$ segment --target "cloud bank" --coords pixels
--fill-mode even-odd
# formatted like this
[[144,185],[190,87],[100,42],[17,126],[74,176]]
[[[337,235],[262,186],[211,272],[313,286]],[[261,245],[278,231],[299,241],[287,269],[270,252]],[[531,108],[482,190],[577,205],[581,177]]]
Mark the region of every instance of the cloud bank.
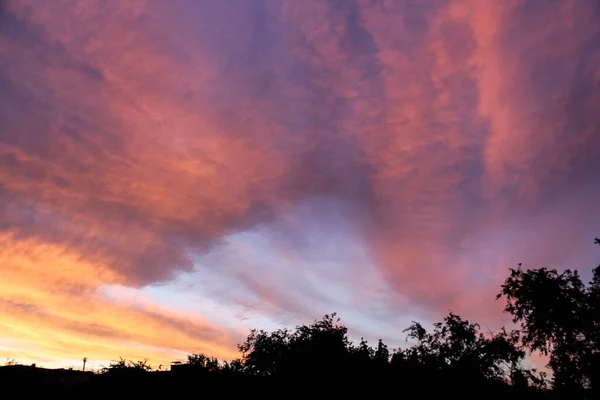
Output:
[[[377,335],[376,327],[400,337],[403,320],[438,318],[449,309],[498,325],[505,320],[493,298],[510,265],[589,268],[595,264],[591,239],[598,234],[600,193],[600,7],[590,1],[422,1],[191,1],[127,0],[119,3],[15,0],[0,6],[0,316],[1,350],[18,339],[33,360],[79,359],[83,353],[100,361],[138,352],[165,363],[187,351],[204,351],[230,359],[247,323],[304,322],[336,309],[360,333]],[[221,320],[210,304],[228,309],[233,319]]]

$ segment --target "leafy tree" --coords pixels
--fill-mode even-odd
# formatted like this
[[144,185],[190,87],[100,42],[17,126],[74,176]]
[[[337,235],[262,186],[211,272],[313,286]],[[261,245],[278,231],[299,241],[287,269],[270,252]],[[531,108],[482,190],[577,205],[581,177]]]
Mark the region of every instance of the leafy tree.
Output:
[[235,359],[230,362],[225,361],[223,364],[221,371],[225,373],[228,374],[241,374],[247,371],[242,360],[240,359]]
[[347,328],[339,323],[340,319],[336,317],[336,313],[328,315],[310,325],[299,326],[291,337],[290,346],[292,351],[291,353],[296,362],[305,361],[312,363],[318,362],[322,366],[326,366],[330,368],[336,366],[346,358],[350,343],[347,336]]
[[107,367],[102,368],[102,372],[123,371],[131,371],[146,372],[152,370],[152,368],[147,359],[140,361],[135,362],[130,360],[129,361],[121,357],[120,357],[119,361],[113,362]]
[[356,368],[364,368],[371,367],[373,359],[375,354],[375,350],[368,345],[367,341],[362,337],[361,340],[357,346],[351,344],[348,348],[348,353],[352,366]]
[[[552,370],[554,387],[565,390],[575,390],[599,385],[597,373],[599,367],[600,339],[600,266],[593,271],[593,278],[588,287],[583,283],[577,271],[566,270],[560,274],[556,269],[543,268],[523,271],[520,264],[518,269],[510,269],[510,275],[506,280],[497,298],[505,297],[506,301],[505,312],[512,314],[514,323],[519,323],[521,328],[519,334],[521,343],[532,351],[537,351],[549,356],[548,367]],[[600,240],[596,238],[595,243],[600,245]]]
[[479,325],[462,319],[451,312],[442,322],[435,323],[433,332],[429,333],[421,324],[415,322],[404,331],[409,333],[407,339],[412,339],[417,341],[416,345],[394,355],[397,363],[404,361],[417,367],[438,375],[454,371],[466,376],[490,379],[505,379],[510,371],[520,370],[520,363],[526,354],[518,348],[516,337],[503,329],[495,334],[486,335],[480,331]]
[[268,376],[272,375],[278,370],[284,367],[284,363],[289,351],[290,342],[292,334],[288,329],[282,329],[269,333],[263,330],[259,330],[253,329],[243,344],[238,345],[238,349],[242,354],[242,362],[248,373],[263,376]]
[[262,330],[252,330],[244,343],[238,346],[242,354],[242,362],[249,373],[261,376],[317,375],[324,370],[335,370],[341,368],[348,359],[350,343],[347,337],[347,328],[339,323],[339,318],[333,313],[324,317],[310,325],[297,326],[294,330],[282,329],[269,333]]
[[382,339],[378,339],[378,345],[373,356],[374,362],[375,360],[376,365],[380,366],[384,366],[388,364],[390,360],[390,353],[386,344],[383,343]]
[[221,367],[220,367],[218,359],[214,357],[210,357],[202,353],[196,354],[196,353],[188,355],[187,365],[188,364],[208,372],[216,372],[220,371]]

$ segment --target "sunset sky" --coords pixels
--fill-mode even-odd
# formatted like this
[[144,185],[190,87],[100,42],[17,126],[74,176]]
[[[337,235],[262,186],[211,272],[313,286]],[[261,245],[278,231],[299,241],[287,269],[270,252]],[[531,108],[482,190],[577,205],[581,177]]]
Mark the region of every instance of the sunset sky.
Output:
[[80,366],[84,355],[94,369],[119,358],[148,359],[154,367],[199,351],[230,360],[250,328],[274,329],[313,321],[326,313],[337,312],[354,338],[383,339],[393,348],[405,344],[403,331],[413,319],[427,323],[439,320],[450,310],[493,330],[510,321],[494,298],[509,269],[521,261],[525,267],[579,268],[587,280],[600,255],[592,241],[600,232],[600,1],[373,0],[0,0],[0,364],[9,359],[46,366]]

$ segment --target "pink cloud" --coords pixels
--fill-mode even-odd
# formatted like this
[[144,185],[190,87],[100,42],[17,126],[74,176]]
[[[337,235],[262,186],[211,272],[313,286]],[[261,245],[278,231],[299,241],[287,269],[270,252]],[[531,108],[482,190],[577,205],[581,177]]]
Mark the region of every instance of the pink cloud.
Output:
[[[590,2],[421,2],[317,1],[195,2],[125,1],[106,9],[99,0],[76,3],[64,0],[41,5],[36,2],[10,2],[1,16],[0,41],[0,230],[9,240],[6,249],[26,243],[72,254],[73,277],[40,291],[52,300],[63,285],[83,285],[77,275],[100,274],[85,292],[94,299],[104,283],[138,288],[169,283],[185,274],[211,273],[215,298],[244,307],[249,304],[268,317],[308,319],[330,310],[315,309],[326,303],[377,315],[372,321],[395,321],[403,313],[435,319],[450,308],[498,324],[505,320],[493,298],[507,268],[521,261],[533,267],[552,263],[559,267],[593,260],[585,246],[599,223],[597,178],[599,139],[599,29],[597,8]],[[28,281],[36,282],[44,267],[33,262],[27,274],[11,263],[17,294],[4,287],[0,300],[45,309]],[[164,314],[139,316],[150,324],[167,324],[185,336],[189,322],[175,322]],[[230,241],[245,235],[262,238],[249,251]],[[227,346],[213,336],[187,337],[188,342]],[[27,321],[27,315],[8,305],[4,313]],[[169,344],[149,337],[145,344],[165,346]],[[63,329],[78,322],[76,309]],[[127,313],[130,305],[123,304],[114,314]],[[111,329],[104,320],[97,330]]]

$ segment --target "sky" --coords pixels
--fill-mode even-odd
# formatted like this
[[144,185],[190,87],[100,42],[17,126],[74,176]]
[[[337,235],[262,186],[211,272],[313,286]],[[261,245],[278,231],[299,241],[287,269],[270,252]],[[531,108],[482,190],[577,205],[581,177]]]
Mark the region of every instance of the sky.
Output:
[[0,360],[79,368],[83,356],[94,369],[119,358],[148,359],[155,368],[199,351],[227,360],[239,356],[236,348],[251,328],[273,329],[307,323],[336,311],[355,338],[384,339],[392,348],[405,345],[403,330],[414,320],[430,324],[452,311],[491,330],[511,321],[495,298],[509,269],[521,261],[525,267],[579,268],[585,278],[600,259],[592,239],[600,233],[600,1],[482,0],[173,0],[5,0],[0,3]]

